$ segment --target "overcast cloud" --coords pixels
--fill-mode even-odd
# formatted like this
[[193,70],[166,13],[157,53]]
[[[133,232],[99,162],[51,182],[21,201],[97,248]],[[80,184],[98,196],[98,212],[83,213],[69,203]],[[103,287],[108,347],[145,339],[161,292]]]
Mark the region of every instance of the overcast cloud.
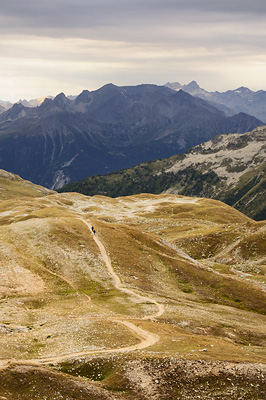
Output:
[[236,88],[243,85],[255,90],[266,88],[266,2],[262,0],[222,0],[134,0],[94,0],[44,0],[40,2],[36,0],[2,0],[0,11],[0,99],[16,101],[20,98],[31,98],[50,94],[54,95],[62,91],[68,94],[77,94],[84,89],[93,90],[109,82],[119,85],[147,83],[163,84],[170,80],[186,83],[194,79],[207,90],[224,90]]

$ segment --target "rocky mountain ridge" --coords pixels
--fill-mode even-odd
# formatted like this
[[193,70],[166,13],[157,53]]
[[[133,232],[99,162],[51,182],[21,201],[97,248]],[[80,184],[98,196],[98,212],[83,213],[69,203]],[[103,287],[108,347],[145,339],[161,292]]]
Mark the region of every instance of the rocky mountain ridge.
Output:
[[178,82],[168,82],[165,86],[175,90],[184,90],[192,95],[203,99],[209,102],[216,107],[226,113],[226,115],[231,116],[239,112],[243,112],[252,115],[266,123],[266,91],[264,90],[253,91],[246,87],[240,87],[234,90],[229,90],[225,92],[209,92],[199,86],[196,81],[193,81],[188,84],[183,85]]
[[46,98],[39,107],[25,107],[21,104],[17,104],[0,115],[0,167],[4,169],[20,175],[24,178],[50,188],[57,188],[67,183],[90,175],[107,173],[114,170],[131,166],[144,161],[168,156],[182,152],[192,146],[210,139],[218,134],[233,132],[239,133],[250,130],[263,123],[253,117],[242,113],[229,117],[202,99],[194,97],[183,91],[176,92],[166,87],[153,85],[144,85],[128,87],[119,87],[109,84],[98,90],[91,92],[85,90],[72,101],[62,93],[51,99]]
[[5,111],[11,107],[12,107],[13,104],[12,103],[8,101],[4,101],[0,100],[0,114]]
[[[50,99],[54,99],[55,96],[46,95],[48,96],[37,97],[39,98],[34,98],[29,100],[25,99],[19,99],[17,102],[13,103],[9,101],[4,101],[0,100],[0,114],[5,111],[6,111],[10,108],[15,104],[21,104],[25,107],[31,108],[40,106],[45,100],[46,98]],[[72,95],[68,95],[67,98],[71,100],[74,100],[77,96]]]

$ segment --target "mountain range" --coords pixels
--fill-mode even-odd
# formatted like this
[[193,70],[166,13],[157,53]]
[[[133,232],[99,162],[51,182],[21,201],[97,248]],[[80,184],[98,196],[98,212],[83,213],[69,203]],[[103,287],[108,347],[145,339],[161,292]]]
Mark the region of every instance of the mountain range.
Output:
[[182,155],[175,155],[169,158],[141,164],[130,169],[119,171],[103,176],[95,176],[66,185],[59,191],[74,191],[89,195],[99,194],[116,197],[141,193],[174,193],[178,194],[213,198],[221,200],[243,212],[255,219],[261,220],[266,219],[266,127],[264,126],[243,134],[235,134],[219,135],[207,142],[192,148]]
[[4,112],[13,106],[13,104],[12,103],[8,101],[4,101],[0,100],[0,114]]
[[[4,101],[0,100],[0,114],[5,111],[12,107],[15,104],[21,104],[26,107],[37,107],[41,105],[47,97],[49,99],[54,99],[54,96],[47,95],[47,96],[40,97],[31,99],[30,100],[22,99],[18,100],[17,102],[13,103],[9,101]],[[73,100],[78,96],[69,95],[66,97],[71,100]]]
[[204,100],[190,95],[182,90],[176,91],[164,86],[146,85],[118,87],[109,83],[98,90],[91,92],[85,90],[73,100],[68,99],[62,92],[53,99],[46,98],[39,107],[25,107],[20,103],[15,105],[0,115],[0,167],[38,184],[55,189],[67,183],[95,174],[105,174],[115,170],[132,166],[145,161],[169,156],[186,151],[190,147],[212,138],[218,134],[225,134],[231,132],[239,133],[249,131],[263,123],[255,117],[242,113],[227,117],[223,112]]
[[253,91],[246,87],[240,87],[234,90],[229,90],[225,92],[209,92],[199,86],[196,81],[193,81],[188,84],[183,85],[178,82],[166,83],[165,86],[175,90],[182,90],[194,96],[204,99],[217,108],[223,111],[227,116],[231,116],[237,113],[242,112],[252,115],[266,123],[266,91],[263,90]]
[[[266,386],[266,276],[266,221],[256,222],[233,208],[219,201],[167,193],[158,195],[143,194],[113,199],[105,196],[86,196],[76,193],[54,193],[24,180],[6,171],[0,171],[1,188],[0,197],[0,398],[4,400],[171,400],[194,400],[264,399]],[[209,148],[203,144],[201,150],[207,152]]]
[[[199,97],[209,102],[217,108],[223,111],[227,116],[231,116],[237,113],[242,112],[246,113],[255,117],[266,123],[266,91],[264,90],[253,91],[248,88],[243,86],[233,90],[228,90],[224,92],[214,91],[216,92],[210,92],[200,87],[196,81],[192,81],[188,84],[181,84],[178,82],[169,82],[164,85],[174,90],[182,90],[194,96]],[[26,107],[35,107],[41,105],[46,98],[54,99],[54,96],[46,96],[29,100],[21,99],[15,103],[20,103]],[[4,101],[0,100],[0,114],[14,105],[9,101]],[[75,101],[76,95],[68,95],[67,98]]]
[[21,104],[25,107],[37,107],[41,105],[45,100],[46,98],[51,99],[55,98],[52,96],[45,96],[43,97],[37,98],[29,100],[29,101],[25,99],[21,99],[16,103]]

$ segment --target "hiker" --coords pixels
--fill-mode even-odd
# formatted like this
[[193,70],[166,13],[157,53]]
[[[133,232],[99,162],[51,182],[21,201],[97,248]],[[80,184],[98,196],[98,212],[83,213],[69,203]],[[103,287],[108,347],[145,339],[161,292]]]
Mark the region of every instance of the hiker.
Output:
[[95,231],[96,232],[93,226],[91,228],[94,235],[95,235]]

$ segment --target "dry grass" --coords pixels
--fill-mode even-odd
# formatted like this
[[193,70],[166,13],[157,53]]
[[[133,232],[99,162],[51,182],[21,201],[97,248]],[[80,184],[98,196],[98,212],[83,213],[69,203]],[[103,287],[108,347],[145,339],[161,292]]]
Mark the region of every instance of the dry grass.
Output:
[[39,197],[54,193],[55,192],[38,185],[36,185],[28,181],[23,180],[18,176],[7,172],[0,169],[0,200],[4,200],[9,199],[20,197]]
[[[160,341],[140,353],[136,357],[155,357],[162,361],[166,358],[176,357],[185,360],[205,360],[209,362],[235,362],[266,363],[266,347],[265,316],[266,310],[265,271],[265,222],[256,223],[222,203],[204,199],[191,199],[172,195],[150,196],[146,194],[117,199],[111,199],[101,196],[90,198],[73,193],[34,198],[19,198],[2,201],[0,205],[0,296],[0,335],[1,359],[24,359],[43,358],[54,355],[81,353],[87,350],[114,349],[138,343],[141,339],[125,326],[115,321],[120,318],[131,322],[145,330],[160,336]],[[116,288],[97,245],[93,239],[92,232],[82,219],[88,221],[95,227],[97,236],[103,244],[112,263],[112,267],[124,286],[133,292],[128,294]],[[128,398],[135,398],[132,377],[121,371],[125,357],[116,370],[114,380]],[[156,313],[156,306],[152,299],[165,306],[165,311],[161,316],[150,321],[141,318]],[[150,298],[150,302],[134,296],[134,292]],[[11,367],[9,377],[18,373],[17,367]],[[106,377],[106,387],[113,391],[112,386]],[[150,394],[143,398],[157,398]],[[7,396],[3,389],[0,395]]]

